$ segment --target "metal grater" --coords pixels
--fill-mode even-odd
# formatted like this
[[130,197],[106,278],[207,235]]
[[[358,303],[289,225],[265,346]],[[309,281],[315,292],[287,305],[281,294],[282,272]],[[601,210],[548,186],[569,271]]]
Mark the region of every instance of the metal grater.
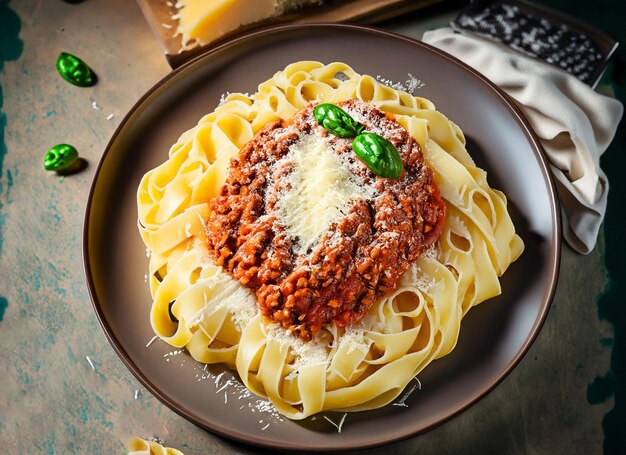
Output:
[[[595,86],[607,64],[611,55],[617,47],[617,43],[606,35],[588,26],[584,26],[569,17],[569,24],[564,21],[565,16],[543,7],[526,2],[512,1],[484,1],[470,4],[450,24],[458,32],[471,32],[506,45],[515,50],[539,59],[563,69],[588,85]],[[598,39],[598,34],[603,34],[602,39]],[[592,39],[588,31],[595,35]]]

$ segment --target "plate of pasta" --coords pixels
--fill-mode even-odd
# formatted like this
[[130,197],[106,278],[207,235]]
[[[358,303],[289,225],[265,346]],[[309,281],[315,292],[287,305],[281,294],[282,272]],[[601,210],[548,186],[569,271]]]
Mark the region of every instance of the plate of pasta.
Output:
[[175,70],[138,101],[113,136],[97,170],[87,208],[84,233],[84,263],[92,301],[107,338],[124,363],[150,392],[189,421],[218,434],[263,447],[316,450],[373,447],[426,431],[470,406],[496,386],[519,362],[542,327],[555,289],[560,255],[559,214],[554,190],[540,146],[522,115],[502,92],[473,70],[444,53],[415,40],[370,28],[340,25],[284,26],[257,31],[224,44]]

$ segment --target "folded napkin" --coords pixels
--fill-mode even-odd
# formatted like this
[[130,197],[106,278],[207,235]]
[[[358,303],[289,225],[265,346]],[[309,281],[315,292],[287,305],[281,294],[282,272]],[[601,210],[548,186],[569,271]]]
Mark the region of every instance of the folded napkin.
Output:
[[589,253],[595,245],[599,228],[605,214],[609,184],[606,176],[600,167],[600,157],[612,140],[623,112],[623,105],[617,100],[600,94],[573,76],[560,69],[538,60],[523,55],[485,39],[457,34],[450,27],[424,33],[423,41],[449,53],[476,69],[506,92],[524,113],[541,142],[548,158],[559,196],[564,227],[564,237],[573,249],[583,254]]

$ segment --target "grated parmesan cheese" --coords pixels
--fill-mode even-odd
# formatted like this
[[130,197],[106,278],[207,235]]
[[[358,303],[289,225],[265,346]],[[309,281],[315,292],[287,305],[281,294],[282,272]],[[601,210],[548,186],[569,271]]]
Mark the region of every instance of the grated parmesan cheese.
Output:
[[255,315],[258,311],[256,296],[253,291],[243,286],[226,273],[219,269],[215,274],[201,281],[211,290],[210,296],[204,293],[204,307],[190,320],[190,327],[194,327],[216,311],[227,308],[230,314],[233,322],[238,329],[242,330]]
[[295,168],[289,175],[287,189],[280,192],[277,207],[277,213],[279,220],[285,227],[291,238],[297,239],[295,249],[298,254],[305,253],[323,233],[348,210],[351,204],[359,198],[371,198],[375,193],[373,188],[365,184],[343,164],[322,136],[317,133],[302,136],[299,141],[291,146],[288,153],[281,161],[292,164]]
[[293,370],[285,379],[289,380],[293,379],[297,376],[298,372],[308,367],[328,363],[328,352],[327,345],[318,336],[307,342],[299,338],[278,324],[270,324],[261,326],[267,340],[272,340],[289,349],[294,358]]
[[453,230],[457,232],[460,235],[468,239],[471,239],[471,235],[467,227],[464,222],[460,217],[456,216],[450,216],[448,223],[452,226]]
[[[288,380],[294,380],[301,370],[318,365],[328,365],[331,360],[329,356],[334,343],[338,343],[338,349],[346,348],[347,355],[356,350],[368,350],[372,342],[367,336],[367,332],[372,322],[370,318],[365,318],[356,325],[346,329],[344,333],[338,334],[334,326],[325,326],[325,330],[320,331],[309,341],[304,341],[278,324],[261,325],[267,340],[272,340],[289,349],[290,354],[294,356],[293,369],[284,379]],[[332,337],[327,336],[332,333]]]
[[413,263],[410,267],[400,278],[398,287],[403,286],[408,286],[415,287],[419,289],[424,292],[427,292],[436,285],[434,278],[424,274],[417,263]]
[[396,90],[406,92],[412,95],[415,95],[416,90],[425,86],[425,83],[418,79],[410,73],[407,73],[408,79],[404,83],[400,82],[395,82],[380,75],[376,75],[376,80]]
[[339,338],[339,343],[338,348],[341,349],[348,343],[346,354],[350,354],[356,350],[359,349],[369,350],[370,344],[372,343],[372,339],[366,338],[366,332],[359,324],[358,326],[348,327],[344,334]]

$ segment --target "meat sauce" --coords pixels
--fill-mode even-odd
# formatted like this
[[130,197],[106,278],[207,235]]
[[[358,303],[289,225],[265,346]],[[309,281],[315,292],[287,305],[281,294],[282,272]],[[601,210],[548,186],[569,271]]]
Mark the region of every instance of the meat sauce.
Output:
[[[430,244],[435,242],[443,230],[445,207],[431,170],[424,162],[420,146],[400,124],[370,104],[355,99],[337,104],[366,126],[366,130],[382,135],[398,149],[404,168],[399,180],[377,177],[357,158],[352,149],[352,139],[341,139],[330,134],[315,121],[312,104],[287,121],[270,123],[255,135],[232,161],[226,183],[211,204],[211,214],[205,224],[210,257],[243,285],[254,289],[262,315],[308,340],[326,324],[335,324],[345,327],[362,319],[374,302],[395,290],[398,279]],[[292,165],[284,164],[290,150],[303,136],[311,134],[320,135],[343,164],[366,186],[372,189],[372,197],[356,197],[339,219],[335,220],[306,251],[297,247],[299,239],[289,234],[277,209],[282,190],[290,186],[284,182],[294,170]]]

